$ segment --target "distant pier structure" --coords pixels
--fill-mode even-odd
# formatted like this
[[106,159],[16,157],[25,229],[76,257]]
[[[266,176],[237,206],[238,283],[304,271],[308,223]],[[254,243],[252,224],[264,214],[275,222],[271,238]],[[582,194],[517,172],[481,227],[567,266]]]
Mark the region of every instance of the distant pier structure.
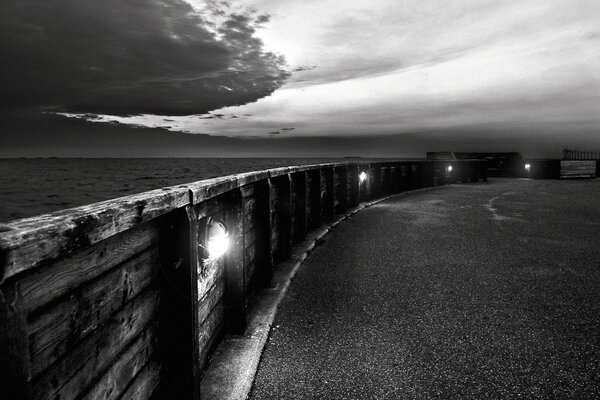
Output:
[[524,160],[522,156],[519,152],[458,152],[444,151],[442,152],[427,152],[427,160],[473,160],[478,159],[487,161],[487,175],[493,177],[511,177],[523,175],[523,170]]
[[487,161],[487,175],[491,177],[515,177],[539,179],[568,179],[595,178],[600,175],[600,152],[586,151],[564,147],[562,160],[558,158],[550,159],[533,159],[525,158],[518,152],[455,152],[449,151],[427,152],[427,160],[434,161],[469,160],[479,159]]

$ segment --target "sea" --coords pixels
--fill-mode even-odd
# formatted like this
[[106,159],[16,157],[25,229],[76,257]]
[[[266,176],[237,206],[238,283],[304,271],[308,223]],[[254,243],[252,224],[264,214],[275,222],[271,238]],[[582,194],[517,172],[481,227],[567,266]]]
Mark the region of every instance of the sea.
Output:
[[121,158],[27,158],[23,159],[0,159],[0,222],[5,223],[12,220],[33,216],[169,186],[187,183],[220,176],[284,166],[346,161],[349,159],[331,158],[147,158],[143,159]]

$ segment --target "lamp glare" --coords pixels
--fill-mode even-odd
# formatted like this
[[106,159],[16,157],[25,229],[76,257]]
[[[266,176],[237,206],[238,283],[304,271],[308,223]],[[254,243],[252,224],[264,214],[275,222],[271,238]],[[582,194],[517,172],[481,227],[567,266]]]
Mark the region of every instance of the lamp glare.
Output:
[[361,183],[361,184],[367,180],[367,173],[365,171],[361,171],[361,173],[359,175],[359,183]]
[[230,243],[230,239],[227,230],[223,224],[219,222],[213,221],[208,228],[207,236],[206,249],[208,253],[209,259],[213,260],[218,258],[224,254],[228,250]]

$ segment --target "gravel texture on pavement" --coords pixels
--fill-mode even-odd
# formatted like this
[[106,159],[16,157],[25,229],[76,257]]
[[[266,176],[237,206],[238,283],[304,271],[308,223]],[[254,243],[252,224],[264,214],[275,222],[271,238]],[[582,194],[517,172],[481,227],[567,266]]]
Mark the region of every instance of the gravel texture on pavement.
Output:
[[600,398],[600,180],[577,181],[493,179],[488,183],[449,186],[388,200],[361,211],[336,227],[311,254],[294,279],[279,310],[256,376],[251,399],[431,399],[538,398],[583,399]]

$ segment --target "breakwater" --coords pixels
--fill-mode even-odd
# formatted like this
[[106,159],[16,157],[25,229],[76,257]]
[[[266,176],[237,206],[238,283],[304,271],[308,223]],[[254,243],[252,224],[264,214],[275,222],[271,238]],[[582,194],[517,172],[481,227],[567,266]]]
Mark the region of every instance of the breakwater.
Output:
[[[450,183],[487,180],[485,162],[477,160],[447,161],[410,161],[325,164],[279,168],[228,176],[160,189],[10,223],[0,235],[0,384],[13,399],[145,399],[153,396],[188,397],[195,392],[211,351],[225,334],[239,334],[245,330],[247,301],[258,288],[269,287],[274,268],[289,257],[293,244],[302,240],[307,232],[366,201],[405,191]],[[210,253],[224,248],[224,254],[217,258]],[[218,239],[226,235],[227,245],[222,247]]]

